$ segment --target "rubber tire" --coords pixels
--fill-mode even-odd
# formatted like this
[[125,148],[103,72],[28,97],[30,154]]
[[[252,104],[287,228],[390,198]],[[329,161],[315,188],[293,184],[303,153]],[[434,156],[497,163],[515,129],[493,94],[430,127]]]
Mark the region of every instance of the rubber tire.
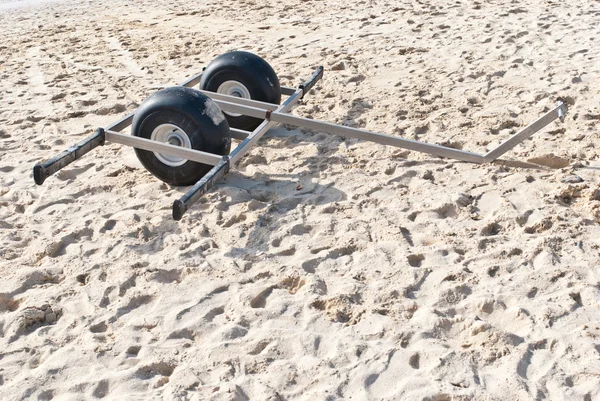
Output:
[[[143,138],[151,139],[151,134],[157,126],[167,123],[176,125],[188,135],[193,149],[221,155],[229,155],[231,144],[231,135],[228,123],[222,112],[214,101],[197,90],[185,87],[170,87],[154,93],[143,102],[135,113],[132,124],[132,135]],[[210,165],[189,161],[180,166],[175,167],[166,165],[157,158],[152,151],[148,151],[136,148],[135,152],[142,165],[155,176],[168,184],[175,186],[186,186],[195,184],[213,167]]]
[[[251,99],[280,105],[281,99],[281,90],[278,78],[274,70],[267,62],[257,55],[243,51],[233,51],[219,56],[212,61],[204,71],[200,83],[200,89],[209,91],[216,92],[220,85],[226,81],[233,80],[240,82],[248,89]],[[251,131],[255,129],[264,120],[246,116],[231,116],[224,113],[231,127]]]

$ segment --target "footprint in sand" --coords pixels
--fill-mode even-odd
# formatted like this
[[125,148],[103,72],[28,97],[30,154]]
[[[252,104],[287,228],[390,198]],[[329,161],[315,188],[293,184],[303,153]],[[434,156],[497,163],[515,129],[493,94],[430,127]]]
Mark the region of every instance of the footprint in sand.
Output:
[[493,236],[497,235],[501,232],[503,228],[500,224],[494,222],[485,226],[481,231],[481,235],[484,236]]
[[146,73],[137,63],[133,58],[128,50],[124,49],[120,40],[116,37],[106,35],[104,39],[108,47],[111,52],[111,54],[115,54],[117,59],[125,66],[130,74],[136,77],[143,77]]
[[422,262],[425,260],[425,256],[421,254],[412,254],[407,257],[407,258],[409,265],[413,267],[421,267]]
[[101,321],[101,322],[91,325],[89,329],[91,333],[103,333],[107,331],[108,330],[108,326],[105,321]]
[[168,335],[167,339],[181,339],[194,340],[196,336],[196,332],[193,330],[189,328],[184,328],[182,329],[176,330],[172,332]]
[[528,159],[527,162],[543,166],[554,169],[558,169],[567,167],[570,163],[570,159],[560,157],[550,153],[550,154],[538,156],[533,158]]
[[129,347],[128,348],[126,351],[126,356],[129,357],[137,357],[142,347],[138,345],[134,345]]
[[250,305],[253,308],[264,308],[266,305],[266,301],[268,297],[272,292],[274,288],[275,287],[270,287],[264,290],[251,300]]
[[151,363],[141,367],[137,370],[136,375],[139,379],[146,380],[158,375],[162,376],[167,377],[171,376],[174,370],[178,366],[173,362],[161,361],[159,362]]
[[94,397],[99,398],[104,398],[109,392],[109,384],[108,380],[101,380],[96,386],[92,394]]

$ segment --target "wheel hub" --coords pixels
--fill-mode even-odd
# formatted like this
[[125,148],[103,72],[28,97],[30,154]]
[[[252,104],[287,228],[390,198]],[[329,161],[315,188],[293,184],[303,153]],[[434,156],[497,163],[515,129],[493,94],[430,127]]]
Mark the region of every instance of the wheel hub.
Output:
[[[166,123],[158,126],[154,129],[151,135],[151,140],[170,144],[176,146],[184,147],[190,149],[192,148],[190,139],[186,132],[174,124]],[[154,152],[155,157],[164,164],[171,167],[178,167],[186,163],[188,159]]]
[[[217,92],[218,93],[236,97],[248,99],[252,99],[249,90],[241,82],[233,80],[229,80],[224,82],[218,87]],[[230,116],[234,117],[238,117],[242,115],[242,114],[235,113],[224,111],[224,113]]]

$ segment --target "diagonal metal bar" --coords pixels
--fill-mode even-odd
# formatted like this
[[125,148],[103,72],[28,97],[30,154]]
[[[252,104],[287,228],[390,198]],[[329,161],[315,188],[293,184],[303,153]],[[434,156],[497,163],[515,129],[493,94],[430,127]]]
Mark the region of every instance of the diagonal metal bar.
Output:
[[566,105],[562,102],[558,102],[556,107],[514,135],[494,149],[483,156],[484,162],[491,162],[512,149],[519,144],[558,118],[562,120],[567,111]]
[[202,76],[203,74],[203,72],[200,73],[192,77],[187,79],[180,84],[179,86],[192,87],[199,84]]
[[252,132],[231,127],[230,126],[230,130],[232,139],[243,140],[247,138],[251,133]]
[[[393,146],[444,157],[470,162],[479,163],[483,163],[483,156],[478,154],[438,145],[421,142],[388,135],[371,132],[366,130],[343,126],[311,119],[290,115],[283,109],[271,112],[270,114],[266,111],[254,107],[246,106],[230,102],[216,100],[215,102],[225,111],[243,114],[258,118],[268,119],[273,123],[281,123],[304,128],[316,131],[375,142],[380,144]],[[232,158],[232,163],[238,159],[234,154],[235,149],[231,156]],[[292,95],[289,100],[302,94],[298,95]]]
[[267,110],[264,109],[246,105],[243,105],[233,101],[226,101],[222,100],[214,99],[214,102],[220,107],[223,112],[237,113],[256,118],[263,119],[267,118]]
[[290,96],[294,94],[296,90],[295,88],[281,86],[281,91],[282,95]]
[[437,156],[446,157],[468,162],[483,163],[483,157],[475,153],[423,142],[372,132],[366,130],[338,125],[330,123],[290,115],[285,113],[273,112],[271,115],[271,120],[285,124],[310,129],[318,132],[322,132],[354,138],[370,141],[385,145],[393,146],[410,150],[426,153]]

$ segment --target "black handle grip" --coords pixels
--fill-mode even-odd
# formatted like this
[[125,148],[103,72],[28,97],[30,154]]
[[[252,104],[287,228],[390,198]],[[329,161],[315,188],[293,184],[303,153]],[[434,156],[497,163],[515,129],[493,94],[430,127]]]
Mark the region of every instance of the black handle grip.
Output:
[[324,67],[320,65],[317,69],[307,81],[299,86],[299,88],[303,90],[303,92],[302,97],[309,92],[312,88],[322,77],[324,72]]
[[45,179],[84,155],[96,147],[105,144],[105,130],[99,127],[94,134],[75,145],[67,149],[53,158],[37,164],[33,167],[33,175],[35,183],[39,185],[42,185]]
[[230,168],[230,156],[223,156],[220,162],[216,165],[199,181],[193,186],[178,200],[174,201],[172,211],[174,221],[175,220],[180,220],[187,210],[206,193],[212,188],[217,181],[228,173]]

